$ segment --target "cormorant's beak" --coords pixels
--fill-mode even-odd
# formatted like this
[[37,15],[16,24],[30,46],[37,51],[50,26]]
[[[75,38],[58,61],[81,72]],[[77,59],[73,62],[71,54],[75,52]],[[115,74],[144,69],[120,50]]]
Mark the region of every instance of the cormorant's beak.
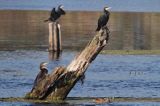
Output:
[[108,10],[112,8],[110,7],[106,7],[105,10],[107,11]]
[[62,5],[59,7],[62,9],[65,7]]

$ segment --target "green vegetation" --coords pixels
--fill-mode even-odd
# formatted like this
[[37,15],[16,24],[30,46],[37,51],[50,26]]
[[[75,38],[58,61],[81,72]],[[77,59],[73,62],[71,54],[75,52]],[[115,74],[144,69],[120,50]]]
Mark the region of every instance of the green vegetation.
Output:
[[0,98],[0,101],[5,102],[21,102],[36,103],[60,103],[58,104],[65,103],[76,103],[74,104],[79,103],[86,103],[90,102],[91,103],[96,103],[93,101],[100,98],[105,99],[110,99],[110,102],[160,102],[160,98],[146,98],[148,97],[144,98],[140,98],[124,97],[69,97],[64,101],[56,101],[40,100],[29,99],[21,98],[15,98],[9,97],[11,98]]
[[116,54],[123,55],[160,55],[160,50],[104,50],[100,53],[105,54],[113,54],[118,55]]

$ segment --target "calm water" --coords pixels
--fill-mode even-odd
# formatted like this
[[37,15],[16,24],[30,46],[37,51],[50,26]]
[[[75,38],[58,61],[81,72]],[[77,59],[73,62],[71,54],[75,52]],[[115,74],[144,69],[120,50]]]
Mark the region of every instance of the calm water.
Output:
[[[108,24],[111,34],[110,40],[107,49],[116,50],[132,50],[136,49],[141,50],[147,50],[160,49],[160,45],[159,41],[160,39],[160,33],[159,29],[160,23],[160,13],[126,12],[111,12],[111,16]],[[49,11],[21,11],[11,10],[13,11],[7,10],[1,10],[0,13],[0,50],[4,49],[31,48],[47,48],[48,42],[48,24],[43,22],[49,15]],[[102,12],[98,12],[74,11],[67,11],[67,14],[61,18],[60,22],[62,31],[62,44],[63,48],[79,49],[84,47],[90,39],[94,36],[97,25],[97,21],[101,13]]]
[[[104,55],[100,54],[92,64],[91,64],[86,73],[86,78],[84,84],[78,83],[69,94],[70,97],[109,97],[160,97],[160,78],[159,80],[160,72],[159,73],[160,65],[160,55]],[[24,97],[25,93],[31,90],[34,79],[39,70],[38,68],[40,63],[44,61],[49,62],[48,67],[50,71],[57,66],[67,66],[77,53],[72,51],[64,51],[60,59],[56,61],[52,61],[49,59],[48,52],[43,51],[31,50],[17,50],[15,51],[0,51],[0,98],[5,97]],[[28,103],[12,103],[0,102],[0,105],[7,104],[30,104]],[[112,105],[121,106],[121,103],[112,103]],[[136,105],[134,103],[125,103],[126,106],[131,106],[126,104]],[[138,103],[136,106],[138,106],[146,103]],[[150,103],[153,104],[158,104],[156,103]],[[88,104],[87,102],[83,104]]]

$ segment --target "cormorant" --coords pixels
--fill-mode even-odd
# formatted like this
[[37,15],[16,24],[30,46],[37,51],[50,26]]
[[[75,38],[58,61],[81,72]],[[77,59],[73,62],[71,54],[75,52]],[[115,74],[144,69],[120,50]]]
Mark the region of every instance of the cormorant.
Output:
[[37,83],[42,80],[47,76],[48,72],[46,65],[49,63],[43,62],[40,64],[40,71],[36,77],[35,82],[34,80],[34,84],[32,90],[36,87],[34,86],[37,86]]
[[63,9],[64,6],[63,5],[59,5],[57,11],[54,7],[52,10],[50,14],[50,17],[46,20],[43,21],[45,22],[50,21],[54,22],[58,19],[59,19],[61,15],[65,15],[65,11]]
[[106,25],[109,19],[110,12],[108,10],[111,8],[109,7],[104,7],[104,14],[99,17],[98,21],[98,25],[96,31],[98,31]]

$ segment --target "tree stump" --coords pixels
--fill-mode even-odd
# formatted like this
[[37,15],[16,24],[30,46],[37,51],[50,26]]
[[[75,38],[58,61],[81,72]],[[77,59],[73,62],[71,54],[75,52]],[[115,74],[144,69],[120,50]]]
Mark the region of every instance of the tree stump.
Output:
[[92,39],[81,53],[77,56],[74,59],[67,67],[56,67],[50,74],[44,75],[46,76],[40,79],[37,85],[33,86],[32,90],[27,95],[26,93],[26,98],[30,99],[55,100],[64,100],[67,96],[70,91],[81,77],[83,76],[90,63],[94,60],[99,53],[104,47],[107,43],[109,39],[109,31],[107,27],[104,27],[103,29],[98,32],[96,32],[96,34],[93,39]]

